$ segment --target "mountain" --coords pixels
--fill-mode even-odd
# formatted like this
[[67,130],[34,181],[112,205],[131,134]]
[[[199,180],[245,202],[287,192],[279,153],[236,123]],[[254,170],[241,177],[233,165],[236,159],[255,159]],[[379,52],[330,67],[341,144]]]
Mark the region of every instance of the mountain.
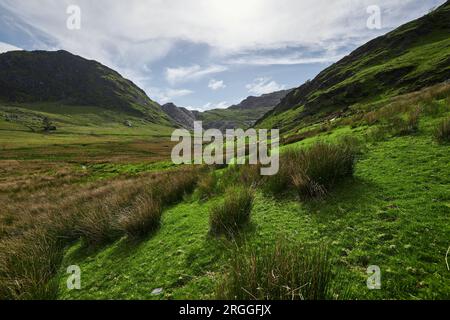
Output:
[[14,51],[0,54],[0,99],[7,102],[24,103],[46,103],[59,102],[62,107],[66,105],[75,106],[91,106],[100,107],[109,111],[113,111],[144,119],[153,123],[164,124],[170,124],[170,121],[157,103],[149,99],[144,91],[115,71],[95,61],[88,60],[65,51],[50,52],[46,51]]
[[450,79],[450,0],[424,17],[408,23],[385,35],[372,40],[320,73],[315,79],[304,84],[290,93],[274,109],[257,122],[257,127],[277,127],[285,131],[293,130],[320,117],[341,111],[355,104],[379,100],[387,97],[410,92]]
[[247,98],[237,105],[232,106],[228,109],[242,110],[245,109],[250,110],[248,109],[269,108],[273,108],[280,103],[280,101],[292,90],[282,90],[279,91],[259,96],[260,97],[251,96]]
[[180,126],[187,129],[193,129],[194,127],[194,122],[196,119],[196,114],[193,112],[185,108],[181,107],[177,107],[174,103],[168,103],[164,105],[163,104],[162,109],[163,111]]
[[240,128],[246,128],[254,125],[256,121],[262,117],[268,112],[272,110],[291,90],[285,90],[267,94],[257,97],[250,96],[237,105],[232,106],[226,109],[221,109],[209,110],[198,114],[196,119],[203,121],[205,128],[216,128],[222,130]]
[[204,129],[218,129],[222,131],[227,129],[246,128],[254,125],[256,121],[274,108],[291,90],[283,90],[276,92],[267,94],[257,97],[251,96],[247,98],[240,103],[232,106],[226,109],[216,109],[203,112],[191,111],[185,108],[178,107],[172,103],[167,104],[162,106],[163,111],[176,123],[185,128],[189,129],[193,129],[193,125],[194,121],[202,121]]

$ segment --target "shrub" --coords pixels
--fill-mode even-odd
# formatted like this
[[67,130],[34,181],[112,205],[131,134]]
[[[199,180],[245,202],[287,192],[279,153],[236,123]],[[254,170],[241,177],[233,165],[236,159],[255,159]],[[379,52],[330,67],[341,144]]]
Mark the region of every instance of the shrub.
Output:
[[321,248],[313,250],[297,245],[290,244],[285,241],[276,243],[275,248],[266,246],[257,250],[248,248],[236,249],[230,262],[230,267],[217,289],[216,295],[218,299],[237,300],[322,300],[331,298],[332,264],[327,252]]
[[238,186],[227,189],[224,201],[221,205],[212,209],[210,213],[210,232],[216,235],[225,234],[231,236],[235,234],[250,221],[250,216],[254,200],[254,190],[250,188]]
[[441,122],[440,123],[435,130],[434,135],[435,139],[440,143],[446,143],[450,142],[450,118],[446,118]]
[[290,148],[283,152],[280,156],[280,166],[278,174],[265,178],[265,182],[263,186],[263,189],[274,194],[278,194],[282,193],[287,189],[292,186],[292,175],[295,170],[295,166],[297,165],[298,157],[298,150]]
[[132,207],[125,210],[119,221],[119,226],[121,230],[131,238],[141,238],[158,229],[160,225],[162,213],[161,205],[157,199],[154,199],[152,195],[148,195],[146,196],[138,196],[138,197]]
[[299,152],[299,162],[300,164],[292,175],[293,183],[295,188],[301,195],[318,196],[326,193],[327,189],[333,185],[340,177],[344,177],[353,174],[354,159],[354,155],[350,149],[347,150],[343,144],[338,147],[324,143],[318,143],[306,152]]
[[350,144],[342,142],[335,145],[321,142],[315,144],[307,149],[290,149],[281,155],[280,164],[280,169],[279,174],[268,178],[266,186],[271,192],[276,194],[282,192],[290,187],[296,190],[300,196],[311,196],[309,197],[323,196],[339,179],[353,175],[356,157],[359,152],[356,140]]

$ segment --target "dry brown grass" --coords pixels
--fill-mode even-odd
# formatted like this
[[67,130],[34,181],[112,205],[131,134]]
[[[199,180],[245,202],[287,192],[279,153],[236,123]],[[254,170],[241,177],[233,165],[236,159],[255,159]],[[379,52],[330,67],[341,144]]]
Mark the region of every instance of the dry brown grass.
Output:
[[118,221],[119,228],[131,238],[140,238],[144,237],[158,229],[161,223],[162,209],[161,204],[159,199],[156,199],[151,195],[139,195],[132,207],[125,210],[122,214]]
[[219,179],[217,174],[215,171],[210,172],[210,173],[205,175],[199,180],[197,188],[197,195],[200,200],[206,200],[211,198],[219,192],[218,187],[218,181]]
[[[20,185],[25,175],[35,175],[25,186],[12,189],[4,188],[0,193],[0,199],[5,201],[0,213],[0,296],[5,299],[50,299],[55,298],[57,288],[52,279],[58,267],[64,245],[82,238],[87,245],[97,245],[114,240],[124,235],[143,235],[153,230],[155,217],[159,220],[160,216],[150,214],[158,211],[156,203],[168,205],[181,199],[184,194],[193,190],[199,174],[198,170],[190,167],[159,173],[150,173],[127,177],[120,177],[88,183],[78,183],[78,172],[71,174],[66,171],[71,166],[51,165],[38,171],[33,163],[14,162],[17,175],[13,169],[2,176],[3,181],[16,181]],[[46,175],[56,168],[66,173]],[[125,220],[129,226],[124,227]],[[2,163],[2,168],[8,167]]]
[[62,258],[62,248],[57,238],[46,230],[38,228],[26,232],[19,238],[13,237],[0,240],[0,298],[5,299],[53,299],[57,291],[57,285],[51,280],[56,272]]
[[[357,126],[362,124],[370,126],[380,124],[385,125],[389,125],[405,117],[409,118],[407,122],[414,122],[410,115],[420,109],[422,114],[429,116],[437,117],[450,110],[450,84],[444,83],[415,92],[394,97],[385,102],[377,102],[367,106],[362,110],[357,111],[353,116],[342,120],[339,124],[344,125]],[[437,100],[446,100],[444,104],[437,103]],[[404,122],[402,125],[403,127],[408,126],[408,123]]]

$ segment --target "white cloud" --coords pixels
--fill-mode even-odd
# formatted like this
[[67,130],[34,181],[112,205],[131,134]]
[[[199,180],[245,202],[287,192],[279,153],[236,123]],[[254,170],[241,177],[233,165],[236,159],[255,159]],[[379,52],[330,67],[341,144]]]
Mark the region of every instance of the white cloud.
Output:
[[231,64],[244,65],[266,66],[269,65],[297,65],[302,64],[325,63],[331,63],[339,60],[344,56],[340,55],[327,55],[315,57],[303,57],[299,54],[289,54],[291,55],[278,56],[250,55],[242,57],[228,59],[227,63]]
[[[366,23],[368,16],[366,10],[369,5],[374,5],[373,0],[341,0],[337,1],[321,0],[269,0],[227,0],[127,0],[78,0],[74,2],[80,6],[82,15],[81,30],[72,32],[66,28],[66,9],[68,5],[73,4],[74,0],[2,0],[2,5],[28,24],[52,37],[59,47],[92,59],[99,60],[104,63],[126,67],[141,65],[146,62],[154,61],[166,56],[178,41],[187,41],[193,43],[206,44],[216,53],[224,54],[237,53],[247,50],[284,48],[298,46],[325,48],[344,42],[353,41],[347,35],[356,36],[358,42],[374,37],[374,33],[367,30]],[[382,8],[383,20],[383,28],[378,34],[426,13],[430,7],[445,2],[444,0],[377,0],[376,4]]]
[[193,110],[199,111],[203,111],[217,109],[225,109],[229,107],[230,105],[225,101],[221,101],[223,102],[216,103],[212,103],[210,102],[205,104],[205,105],[198,107],[188,107],[188,109]]
[[173,99],[190,95],[194,93],[192,90],[184,89],[174,89],[168,88],[164,89],[154,88],[149,88],[148,93],[150,94],[151,98],[157,101],[158,103],[163,104],[170,102],[173,102]]
[[10,51],[12,51],[23,50],[15,46],[2,42],[0,42],[0,53],[4,53]]
[[[322,0],[230,0],[226,1],[220,0],[61,0],[0,0],[0,12],[5,9],[16,29],[22,27],[29,37],[34,38],[32,49],[63,49],[90,59],[94,59],[126,75],[136,82],[145,84],[144,88],[165,87],[164,76],[171,86],[186,81],[193,81],[225,71],[235,65],[283,65],[334,61],[333,57],[385,32],[426,13],[430,8],[445,2],[445,0],[375,0],[382,10],[382,30],[367,30],[367,7],[374,4],[373,0],[340,0],[336,1]],[[81,29],[73,31],[66,29],[67,6],[77,4],[81,9]],[[313,53],[315,57],[307,56],[261,54],[261,52],[282,51],[291,48],[305,48],[301,51]],[[206,50],[198,55],[176,50],[180,43],[195,44]],[[163,65],[154,66],[170,54],[172,65],[183,67],[166,69]],[[280,87],[276,82],[270,81],[264,85],[256,85],[254,91],[263,92],[264,87]],[[166,75],[154,75],[144,66],[149,66],[152,71],[165,69]],[[169,94],[162,94],[164,98],[169,98]],[[183,53],[188,59],[184,60]],[[149,90],[150,97],[153,92]]]
[[257,95],[261,95],[278,91],[286,89],[286,87],[287,86],[278,84],[277,82],[268,77],[261,77],[256,79],[250,84],[246,85],[246,89],[247,88],[249,93]]
[[209,88],[212,90],[217,91],[217,90],[226,88],[226,85],[225,85],[223,80],[219,80],[211,79],[208,85],[208,89]]
[[216,65],[210,66],[203,68],[198,65],[194,65],[189,67],[167,68],[166,71],[166,79],[171,85],[178,83],[186,82],[194,80],[197,80],[209,75],[218,73],[226,71],[228,67]]

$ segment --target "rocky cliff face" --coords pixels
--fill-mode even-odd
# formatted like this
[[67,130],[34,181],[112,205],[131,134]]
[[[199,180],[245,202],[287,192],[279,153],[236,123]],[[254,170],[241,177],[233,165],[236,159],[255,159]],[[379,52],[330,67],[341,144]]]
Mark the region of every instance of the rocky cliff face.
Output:
[[175,122],[180,126],[187,129],[192,130],[194,127],[194,122],[197,118],[194,112],[182,107],[178,107],[174,104],[173,103],[169,103],[162,106],[162,110]]

